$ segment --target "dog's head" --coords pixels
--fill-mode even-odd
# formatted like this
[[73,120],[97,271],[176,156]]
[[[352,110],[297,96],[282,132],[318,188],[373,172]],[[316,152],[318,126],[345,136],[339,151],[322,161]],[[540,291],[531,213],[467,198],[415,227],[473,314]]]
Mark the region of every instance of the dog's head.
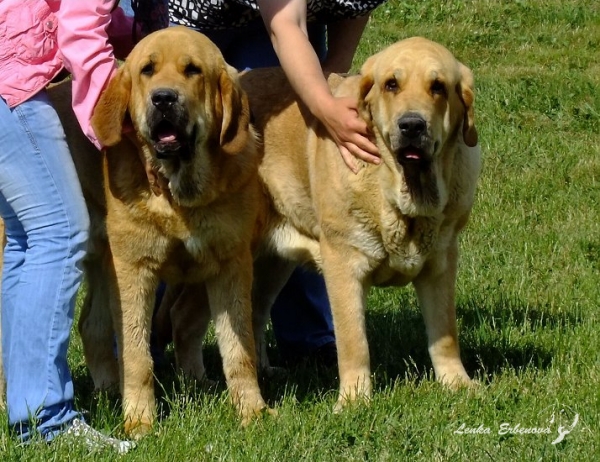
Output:
[[218,48],[204,35],[184,27],[172,27],[151,34],[138,43],[103,93],[96,107],[92,122],[97,137],[103,145],[110,147],[120,142],[124,127],[130,120],[138,137],[152,154],[154,163],[159,166],[169,179],[172,193],[184,202],[193,201],[197,188],[207,187],[206,171],[217,157],[234,155],[245,151],[255,140],[249,121],[249,109],[247,99],[238,82],[237,72],[225,62]]
[[[401,167],[403,172],[409,178],[419,178],[420,192],[424,203],[429,203],[430,208],[438,210],[445,200],[447,192],[434,176],[443,175],[444,163],[453,161],[442,159],[443,153],[455,152],[454,146],[461,144],[471,147],[477,145],[477,133],[474,123],[474,84],[472,72],[460,62],[442,45],[420,37],[413,37],[396,43],[368,59],[361,69],[359,108],[361,115],[380,137],[387,151]],[[424,174],[429,172],[428,185],[423,184]]]

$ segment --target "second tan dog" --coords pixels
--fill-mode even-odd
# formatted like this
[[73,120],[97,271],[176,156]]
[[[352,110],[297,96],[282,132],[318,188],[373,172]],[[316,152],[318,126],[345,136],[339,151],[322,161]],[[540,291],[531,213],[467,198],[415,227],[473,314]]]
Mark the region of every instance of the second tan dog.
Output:
[[[453,387],[470,381],[460,359],[454,302],[458,257],[458,234],[466,224],[472,208],[480,164],[480,153],[474,121],[473,73],[441,45],[422,38],[412,38],[398,42],[367,60],[358,76],[330,79],[335,95],[356,98],[361,115],[373,133],[381,155],[382,165],[366,165],[355,175],[344,164],[336,146],[321,125],[290,98],[290,90],[273,90],[286,87],[285,79],[268,71],[255,71],[242,77],[242,84],[248,93],[257,128],[264,138],[265,154],[259,170],[274,205],[276,217],[267,234],[264,251],[298,261],[311,258],[323,271],[332,310],[338,354],[340,386],[336,410],[360,397],[368,398],[371,393],[370,363],[365,324],[366,297],[370,286],[403,285],[412,282],[417,292],[427,331],[430,355],[437,379]],[[268,311],[268,301],[256,305],[258,325],[264,325]],[[266,269],[259,264],[255,274],[257,287],[264,285]]]

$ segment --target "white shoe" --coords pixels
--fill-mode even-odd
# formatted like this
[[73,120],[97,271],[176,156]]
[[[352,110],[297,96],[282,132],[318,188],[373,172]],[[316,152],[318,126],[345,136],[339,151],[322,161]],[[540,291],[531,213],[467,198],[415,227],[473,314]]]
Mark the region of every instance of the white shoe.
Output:
[[99,450],[109,448],[116,450],[120,454],[125,454],[131,449],[135,448],[135,444],[133,441],[121,440],[110,437],[94,429],[83,420],[76,418],[72,422],[63,435],[76,438],[92,450]]

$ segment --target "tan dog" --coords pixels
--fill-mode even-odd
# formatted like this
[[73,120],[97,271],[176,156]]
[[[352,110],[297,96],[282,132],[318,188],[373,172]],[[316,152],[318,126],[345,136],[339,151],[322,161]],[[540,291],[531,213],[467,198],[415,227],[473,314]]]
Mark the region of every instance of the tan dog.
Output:
[[[282,72],[273,69],[251,71],[240,78],[248,95],[257,130],[263,136],[265,153],[259,171],[270,197],[271,207],[264,231],[262,253],[255,270],[255,325],[257,342],[261,342],[263,329],[278,285],[287,278],[294,266],[279,262],[279,270],[273,271],[273,255],[302,263],[315,262],[324,274],[333,314],[338,352],[340,383],[338,410],[348,402],[371,395],[370,361],[365,326],[366,297],[370,286],[403,285],[412,282],[416,290],[426,325],[430,353],[436,376],[442,383],[457,386],[470,381],[460,359],[454,302],[458,255],[458,235],[467,222],[472,207],[480,165],[480,151],[473,119],[473,74],[441,45],[422,38],[411,38],[394,44],[366,61],[359,75],[346,78],[331,76],[329,81],[335,95],[356,98],[360,114],[368,124],[381,154],[381,165],[363,164],[358,174],[353,174],[343,162],[338,149],[324,129],[306,109],[298,103]],[[260,362],[266,364],[263,348]]]
[[[93,125],[98,138],[109,147],[104,157],[90,151],[91,145],[83,140],[68,107],[70,96],[54,92],[53,96],[66,128],[92,219],[92,234],[86,270],[88,290],[80,321],[85,356],[96,387],[103,388],[121,382],[126,433],[135,437],[148,433],[155,417],[152,358],[149,349],[150,329],[155,293],[159,279],[174,285],[181,283],[204,285],[214,320],[228,388],[244,422],[267,407],[257,384],[255,349],[251,323],[251,303],[252,265],[251,242],[258,211],[257,151],[255,134],[250,126],[247,100],[239,85],[236,71],[225,63],[219,50],[203,35],[183,27],[176,27],[151,34],[137,45],[104,92],[94,112]],[[157,196],[152,191],[140,157],[166,178],[169,185],[168,193]],[[182,365],[186,372],[200,378],[205,374],[201,356],[189,354]],[[118,368],[111,347],[113,331],[117,332],[119,359]],[[202,298],[195,298],[189,305],[202,317]],[[129,123],[134,130],[123,138],[122,133]]]

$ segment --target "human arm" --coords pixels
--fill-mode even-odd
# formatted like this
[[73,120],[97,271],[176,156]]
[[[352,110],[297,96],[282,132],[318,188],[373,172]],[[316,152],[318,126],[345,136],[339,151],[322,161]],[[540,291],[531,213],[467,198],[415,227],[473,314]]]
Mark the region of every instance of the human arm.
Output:
[[[117,68],[117,64],[112,46],[109,41],[108,30],[115,32],[116,23],[111,24],[111,16],[114,6],[115,0],[93,0],[49,2],[55,9],[58,22],[57,35],[58,46],[65,66],[72,75],[72,103],[75,114],[84,133],[100,150],[102,147],[93,130],[90,123],[94,108],[101,93]],[[128,23],[122,21],[121,25]]]
[[[281,65],[293,88],[314,116],[323,123],[336,143],[345,162],[355,173],[358,169],[355,158],[374,163],[380,163],[377,148],[370,139],[366,124],[358,115],[357,102],[351,98],[337,98],[332,95],[325,78],[318,58],[308,38],[306,19],[306,0],[258,0],[259,8]],[[348,62],[348,53],[342,48],[344,37],[339,27],[332,51],[333,55],[337,52],[339,56],[331,58],[331,65]],[[360,29],[353,28],[349,36],[355,37],[352,55],[364,26],[359,23]]]

